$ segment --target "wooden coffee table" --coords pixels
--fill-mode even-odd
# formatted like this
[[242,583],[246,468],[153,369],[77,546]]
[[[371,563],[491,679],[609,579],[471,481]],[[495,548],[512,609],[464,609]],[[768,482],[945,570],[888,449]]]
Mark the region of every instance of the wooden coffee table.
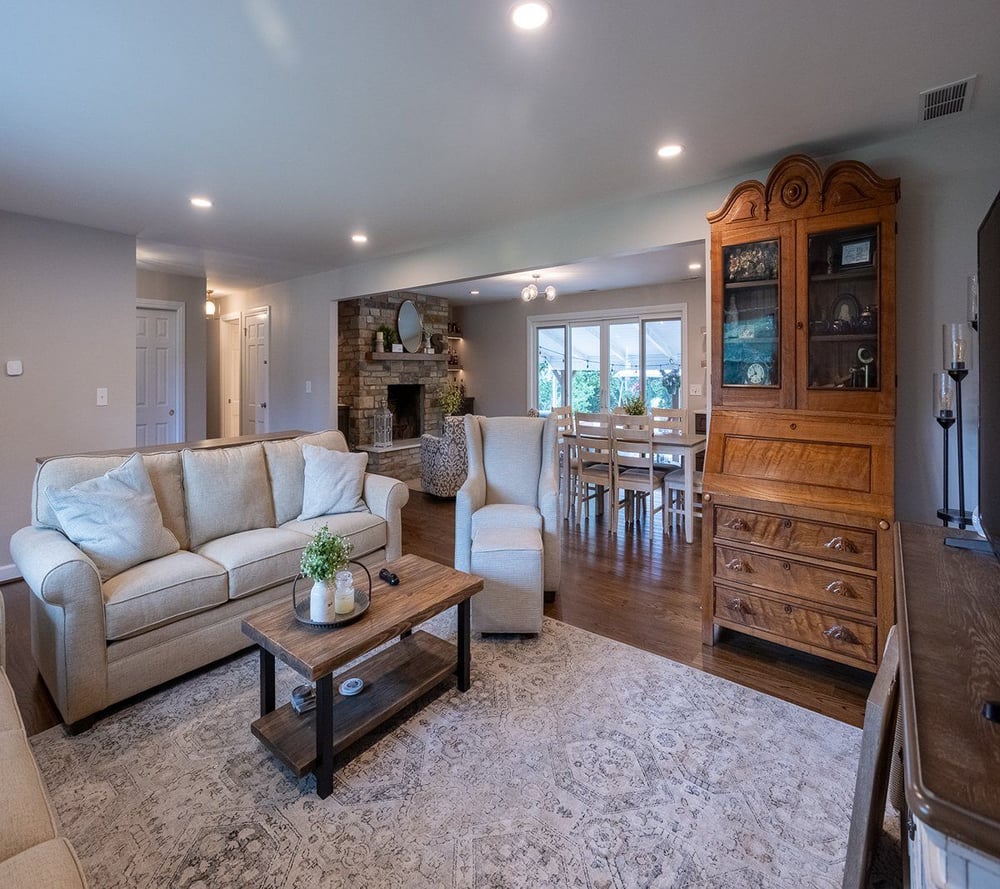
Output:
[[[372,605],[358,622],[335,629],[317,628],[297,622],[289,599],[251,613],[242,621],[242,631],[260,647],[260,718],[251,724],[252,733],[299,777],[311,771],[316,775],[318,796],[325,799],[332,791],[335,755],[455,672],[462,692],[470,687],[470,597],[483,588],[483,578],[461,572],[411,554],[386,564],[401,580],[394,588],[377,578],[380,565],[373,567]],[[316,710],[299,715],[289,703],[275,710],[275,657],[316,685]],[[362,692],[347,698],[334,690],[334,670],[396,636],[399,641],[354,667],[349,674],[365,680]],[[411,633],[412,627],[457,604],[457,646],[424,631]],[[363,571],[357,568],[354,580],[368,583]]]

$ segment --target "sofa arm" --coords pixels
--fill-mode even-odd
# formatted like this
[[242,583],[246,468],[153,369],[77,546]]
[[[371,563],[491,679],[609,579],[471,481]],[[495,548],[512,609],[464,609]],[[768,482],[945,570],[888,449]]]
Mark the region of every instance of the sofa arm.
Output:
[[4,670],[6,665],[5,630],[5,625],[4,602],[2,592],[0,590],[0,670]]
[[365,473],[363,497],[372,513],[384,519],[387,524],[386,560],[398,559],[402,554],[401,509],[409,501],[409,490],[406,484],[399,480],[377,474]]
[[455,518],[455,553],[454,566],[456,570],[467,572],[471,571],[471,527],[473,513],[485,505],[486,493],[486,478],[482,473],[475,473],[470,465],[470,474],[456,495]]
[[68,723],[75,723],[107,707],[107,642],[104,603],[99,575],[93,562],[57,530],[27,527],[15,532],[10,541],[10,552],[19,571],[32,592],[31,613],[31,632],[33,656],[63,718]]

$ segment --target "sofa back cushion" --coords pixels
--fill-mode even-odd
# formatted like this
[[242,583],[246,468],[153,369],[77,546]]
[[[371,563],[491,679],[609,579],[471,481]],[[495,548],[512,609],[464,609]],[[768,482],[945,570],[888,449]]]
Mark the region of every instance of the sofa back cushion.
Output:
[[482,436],[483,462],[486,478],[486,504],[506,503],[537,506],[539,477],[541,463],[544,420],[530,417],[479,417]]
[[334,430],[305,435],[293,440],[265,441],[263,445],[270,480],[276,525],[280,525],[296,519],[302,511],[304,486],[304,459],[302,453],[302,444],[309,444],[343,452],[348,452],[346,440],[341,432]]
[[[50,486],[64,490],[81,482],[97,478],[118,467],[128,458],[129,453],[119,455],[89,456],[72,455],[49,458],[37,468],[32,490],[32,525],[63,530],[55,513],[44,494],[45,488]],[[143,462],[149,475],[165,527],[174,535],[182,549],[188,548],[189,544],[185,513],[184,494],[180,453],[172,452],[143,455]]]
[[195,549],[207,541],[242,531],[274,526],[274,512],[263,447],[258,443],[244,446],[194,450],[186,449],[181,452],[188,530],[191,548]]

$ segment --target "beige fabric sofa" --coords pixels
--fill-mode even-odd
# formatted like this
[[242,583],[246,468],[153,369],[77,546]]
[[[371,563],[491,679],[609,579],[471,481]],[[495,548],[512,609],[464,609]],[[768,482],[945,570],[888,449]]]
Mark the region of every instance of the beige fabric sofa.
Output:
[[3,599],[0,595],[0,802],[0,889],[27,889],[31,887],[45,887],[49,889],[68,889],[87,885],[71,844],[59,835],[58,823],[49,801],[46,789],[29,746],[12,689],[5,672]]
[[31,589],[32,652],[60,713],[72,732],[87,727],[95,714],[117,702],[249,646],[240,621],[249,611],[290,595],[302,550],[315,530],[327,522],[333,533],[348,536],[354,543],[353,557],[368,564],[401,556],[401,510],[410,496],[405,483],[366,472],[362,497],[368,510],[297,521],[303,501],[305,443],[347,452],[343,434],[335,431],[278,440],[142,454],[165,525],[178,539],[180,551],[132,567],[102,583],[94,563],[63,534],[43,491],[48,486],[64,488],[101,475],[120,465],[129,452],[111,456],[65,456],[48,459],[38,466],[32,496],[32,525],[14,533],[10,547],[16,566]]

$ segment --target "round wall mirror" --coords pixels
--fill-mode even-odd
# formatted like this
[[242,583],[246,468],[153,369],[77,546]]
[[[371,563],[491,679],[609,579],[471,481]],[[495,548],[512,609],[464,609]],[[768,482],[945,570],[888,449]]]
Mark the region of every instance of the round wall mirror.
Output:
[[397,330],[400,341],[407,352],[416,353],[420,351],[423,345],[422,328],[422,321],[415,305],[411,300],[406,300],[400,306],[397,317]]

